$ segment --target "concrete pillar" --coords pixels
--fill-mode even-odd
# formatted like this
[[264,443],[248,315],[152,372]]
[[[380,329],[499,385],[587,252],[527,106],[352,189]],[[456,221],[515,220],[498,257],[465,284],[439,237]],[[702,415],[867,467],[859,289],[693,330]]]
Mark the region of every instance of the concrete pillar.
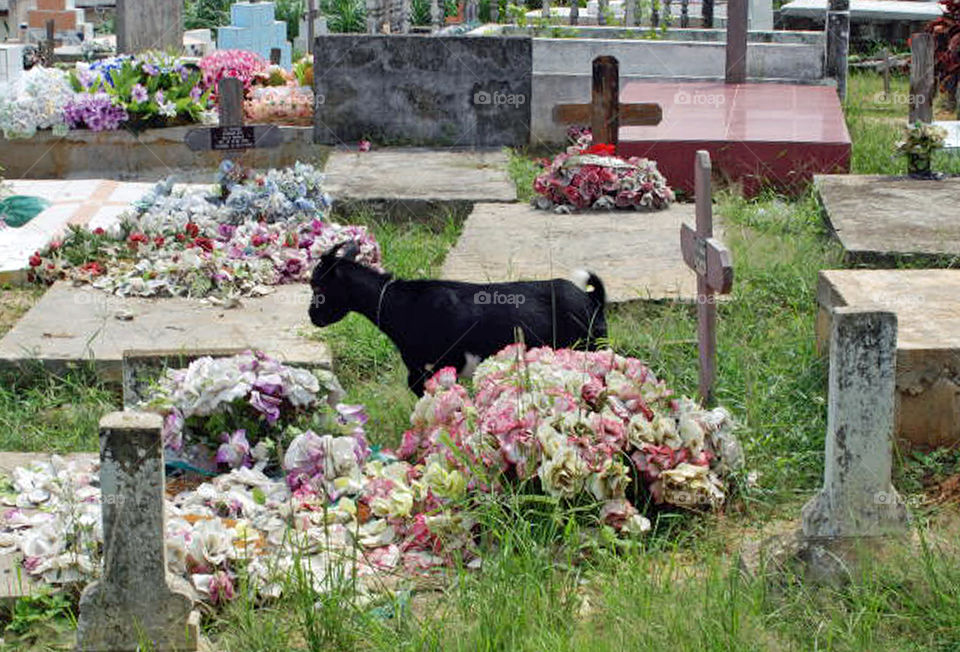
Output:
[[826,26],[826,44],[825,73],[836,80],[838,95],[841,101],[845,101],[850,32],[849,0],[828,0],[828,6]]
[[906,532],[908,524],[907,509],[891,484],[892,448],[894,431],[897,330],[896,313],[845,307],[835,309],[832,322],[828,394],[828,420],[825,446],[824,483],[820,492],[802,510],[802,534],[808,539],[880,536]]
[[162,50],[173,49],[179,52],[183,46],[183,0],[153,0],[146,2],[139,0],[116,0],[116,17],[117,49],[118,53],[136,53],[148,50]]
[[145,640],[156,650],[198,650],[198,615],[193,611],[193,592],[183,579],[168,575],[166,565],[164,494],[164,472],[161,437],[162,419],[157,413],[113,412],[100,420],[101,497],[104,541],[102,578],[85,589],[81,597],[77,635],[79,648],[85,652],[140,650]]

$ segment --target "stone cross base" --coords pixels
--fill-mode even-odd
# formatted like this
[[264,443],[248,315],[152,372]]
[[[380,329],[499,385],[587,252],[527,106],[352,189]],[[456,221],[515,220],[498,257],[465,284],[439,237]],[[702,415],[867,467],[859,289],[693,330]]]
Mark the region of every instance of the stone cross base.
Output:
[[83,652],[104,651],[116,652],[146,650],[195,652],[199,645],[198,616],[192,612],[194,592],[184,579],[169,575],[166,569],[164,475],[161,435],[162,419],[158,414],[127,411],[107,414],[100,420],[100,458],[101,506],[104,537],[102,577],[85,589],[80,599],[77,638],[77,648]]
[[200,649],[199,624],[199,612],[193,610],[192,588],[181,578],[168,575],[166,586],[143,587],[145,595],[143,603],[138,603],[136,598],[119,596],[100,582],[88,585],[81,596],[79,607],[81,615],[78,624],[78,652],[134,652],[140,650],[155,650],[167,652],[195,652]]

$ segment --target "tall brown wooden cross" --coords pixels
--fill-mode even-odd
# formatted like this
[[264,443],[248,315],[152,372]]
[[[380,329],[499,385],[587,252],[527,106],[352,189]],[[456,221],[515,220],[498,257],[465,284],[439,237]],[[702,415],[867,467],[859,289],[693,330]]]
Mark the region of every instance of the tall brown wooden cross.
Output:
[[717,315],[715,294],[726,294],[730,292],[733,282],[732,254],[722,243],[713,238],[711,173],[710,154],[706,151],[700,150],[696,152],[695,175],[696,228],[681,224],[681,250],[685,263],[695,271],[697,276],[697,296],[699,367],[699,393],[704,406],[712,405],[714,398],[714,384],[716,373],[716,323]]
[[656,103],[619,104],[619,62],[614,56],[598,56],[592,62],[592,91],[591,104],[563,104],[555,106],[552,113],[554,122],[562,124],[590,124],[593,137],[593,143],[618,145],[619,126],[658,125],[662,118],[662,108]]
[[213,150],[228,153],[246,149],[275,147],[281,144],[283,139],[282,133],[276,125],[254,125],[244,126],[243,121],[243,83],[237,78],[223,78],[218,83],[219,127],[202,127],[189,130],[185,136],[185,142],[192,151]]

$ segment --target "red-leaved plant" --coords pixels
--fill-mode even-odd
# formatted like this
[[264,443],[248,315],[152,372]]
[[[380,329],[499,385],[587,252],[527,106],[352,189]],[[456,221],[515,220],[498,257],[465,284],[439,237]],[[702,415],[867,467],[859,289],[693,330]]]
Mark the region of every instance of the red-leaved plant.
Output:
[[935,36],[935,68],[937,76],[940,81],[940,90],[950,99],[951,105],[955,101],[958,85],[960,81],[960,0],[940,0],[945,12],[942,16],[930,22],[925,30]]

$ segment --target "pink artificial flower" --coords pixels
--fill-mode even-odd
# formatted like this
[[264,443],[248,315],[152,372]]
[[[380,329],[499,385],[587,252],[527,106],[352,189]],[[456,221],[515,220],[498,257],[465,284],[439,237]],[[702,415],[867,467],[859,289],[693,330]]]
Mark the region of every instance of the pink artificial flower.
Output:
[[264,415],[269,424],[276,423],[280,417],[280,411],[279,407],[282,401],[281,398],[267,394],[255,390],[250,393],[250,404],[259,412]]
[[359,140],[358,149],[359,152],[365,152],[370,151],[371,147],[371,142],[365,139]]
[[233,600],[235,596],[235,590],[233,582],[229,574],[223,571],[217,571],[210,580],[209,587],[210,600],[213,605],[218,605]]

